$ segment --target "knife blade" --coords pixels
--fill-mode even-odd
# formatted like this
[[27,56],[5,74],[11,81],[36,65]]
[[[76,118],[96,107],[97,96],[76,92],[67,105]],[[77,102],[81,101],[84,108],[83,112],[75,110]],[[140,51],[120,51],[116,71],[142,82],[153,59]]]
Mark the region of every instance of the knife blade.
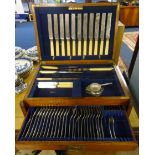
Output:
[[61,14],[59,15],[60,21],[60,34],[61,44],[62,56],[65,56],[65,51],[64,38],[64,19],[63,14]]
[[86,13],[84,13],[83,18],[83,37],[84,41],[83,52],[83,59],[84,59],[87,53],[87,28],[88,18],[88,14]]
[[82,19],[81,21],[82,17],[81,14],[78,14],[77,17],[78,18],[77,23],[77,29],[78,33],[77,31],[78,45],[78,56],[81,56],[81,41],[82,37],[81,34],[82,26],[81,28]]
[[54,48],[53,35],[52,21],[52,17],[51,14],[49,14],[47,15],[48,23],[48,30],[50,42],[51,54],[51,56],[54,56]]
[[100,38],[101,40],[100,45],[100,56],[103,55],[104,39],[105,30],[105,26],[106,14],[106,13],[102,13],[101,25],[101,29]]
[[70,36],[69,23],[69,14],[65,14],[65,31],[67,43],[67,56],[71,56],[70,45]]
[[38,82],[38,88],[73,88],[73,82]]
[[71,24],[72,22],[71,28],[72,26],[71,30],[72,44],[72,55],[75,56],[76,56],[76,48],[75,41],[76,37],[75,28],[75,14],[72,14],[71,17]]
[[93,33],[93,27],[94,23],[93,25],[94,19],[94,13],[90,13],[89,20],[89,55],[92,55],[93,51],[92,47]]
[[100,17],[100,13],[96,13],[95,24],[95,35],[94,33],[95,41],[94,51],[94,55],[95,55],[99,54],[97,53],[98,51],[98,41],[99,37],[98,39],[99,35],[99,27]]
[[110,35],[111,27],[111,23],[112,13],[108,13],[107,23],[106,36],[106,42],[105,51],[105,55],[108,55],[109,51],[109,45]]
[[56,14],[54,14],[54,33],[56,45],[56,56],[59,56],[59,40],[58,27],[58,15]]

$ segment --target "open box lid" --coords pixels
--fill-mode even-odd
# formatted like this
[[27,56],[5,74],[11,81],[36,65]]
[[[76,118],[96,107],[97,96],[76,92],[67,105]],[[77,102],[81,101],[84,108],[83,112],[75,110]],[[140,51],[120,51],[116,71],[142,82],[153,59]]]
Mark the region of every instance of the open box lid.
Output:
[[69,3],[71,4],[47,5],[33,5],[34,24],[37,44],[39,53],[40,60],[43,62],[54,62],[61,60],[62,63],[67,60],[71,61],[82,60],[84,62],[89,62],[93,60],[100,62],[101,61],[112,62],[115,56],[115,48],[116,34],[118,21],[118,17],[119,3],[91,3],[79,4]]

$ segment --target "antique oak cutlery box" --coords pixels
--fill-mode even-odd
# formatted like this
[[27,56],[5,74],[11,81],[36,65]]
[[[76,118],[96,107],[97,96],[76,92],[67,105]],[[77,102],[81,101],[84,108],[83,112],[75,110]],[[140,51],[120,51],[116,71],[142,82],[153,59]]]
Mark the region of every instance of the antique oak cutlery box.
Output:
[[17,140],[16,145],[17,149],[48,149],[65,150],[69,149],[84,150],[130,150],[136,148],[137,145],[128,120],[127,112],[129,108],[130,100],[130,93],[117,66],[119,52],[117,48],[118,23],[119,3],[74,4],[55,5],[33,5],[33,11],[34,23],[36,38],[40,59],[40,65],[37,73],[21,106],[25,115],[25,119]]

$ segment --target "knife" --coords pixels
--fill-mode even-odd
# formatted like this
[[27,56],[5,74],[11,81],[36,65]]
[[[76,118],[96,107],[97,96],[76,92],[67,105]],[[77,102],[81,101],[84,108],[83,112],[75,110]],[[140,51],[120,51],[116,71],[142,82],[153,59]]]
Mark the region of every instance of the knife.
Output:
[[65,51],[64,38],[64,19],[63,14],[61,14],[59,15],[60,21],[60,32],[61,46],[62,56],[65,56]]
[[56,14],[54,14],[54,34],[56,45],[56,56],[59,56],[59,39],[58,26],[58,15]]
[[89,55],[92,55],[93,51],[92,47],[93,33],[93,27],[94,23],[93,25],[94,19],[94,13],[90,13],[89,20]]
[[76,37],[75,28],[75,14],[72,14],[71,17],[71,28],[72,26],[71,30],[72,44],[72,56],[76,56],[76,48],[75,41]]
[[81,14],[78,14],[78,15],[77,19],[78,17],[77,24],[77,29],[78,33],[77,31],[78,45],[78,56],[81,56],[81,49],[82,51],[81,46],[81,38],[82,38],[81,34],[82,26],[81,28],[82,19],[81,21],[82,17]]
[[84,41],[83,46],[83,59],[84,59],[87,53],[87,28],[88,14],[86,13],[84,13],[83,18],[83,37]]
[[[49,72],[57,73],[57,72],[60,73],[58,72],[62,73],[60,72],[64,73],[62,72],[66,73],[71,72],[71,73],[76,72],[74,73],[80,72],[81,74],[81,71],[110,71],[114,69],[113,67],[98,68],[62,68],[63,70],[68,69],[65,71],[55,71],[58,69],[55,69],[51,66],[49,66],[45,67],[47,66],[42,66],[42,68],[48,70],[52,70]],[[39,71],[42,72],[47,72],[49,71]]]
[[30,116],[29,120],[27,121],[29,122],[27,122],[21,137],[23,137],[24,135],[25,139],[27,135],[28,135],[31,128],[34,122],[34,118],[36,117],[37,110],[35,110]]
[[39,117],[40,119],[40,115],[42,111],[43,110],[37,109],[36,108],[37,114],[36,112],[36,116],[34,116],[34,121],[32,126],[30,127],[29,125],[29,129],[26,134],[26,138],[28,136],[29,137],[33,136],[35,129],[36,126],[38,122]]
[[69,23],[69,14],[65,14],[65,31],[67,43],[67,56],[70,56],[71,58],[70,44],[70,36]]
[[[48,127],[50,122],[50,118],[52,114],[52,110],[53,109],[49,108],[48,107],[47,112],[48,110],[47,121],[45,125],[44,131],[42,137],[43,137],[47,136],[47,132],[49,127]],[[46,135],[45,136],[45,134],[46,134]]]
[[52,17],[51,14],[49,14],[47,15],[48,21],[48,30],[50,42],[51,54],[51,56],[55,57],[54,56],[54,48],[53,35],[52,21]]
[[[36,135],[35,136],[38,138],[40,136],[40,133],[42,129],[42,126],[44,126],[42,124],[44,122],[46,114],[47,113],[46,108],[44,108],[44,112],[42,113],[42,116],[40,118],[38,123],[39,123],[38,126],[36,126]],[[37,128],[37,127],[39,127]],[[34,133],[35,133],[35,132]]]
[[106,13],[102,13],[101,26],[100,40],[101,38],[100,46],[100,55],[99,53],[100,56],[103,55],[104,39],[105,29],[105,25]]
[[48,119],[49,109],[46,108],[45,113],[43,117],[42,124],[40,121],[41,126],[40,133],[39,131],[38,137],[41,137],[45,134],[43,133],[47,131],[45,129]]
[[39,71],[40,74],[54,74],[58,73],[62,74],[66,74],[79,73],[83,73],[81,72],[76,72],[62,71]]
[[64,113],[62,117],[62,126],[60,126],[61,130],[60,134],[60,138],[62,138],[63,132],[65,126],[65,122],[63,121],[65,121],[65,117],[67,113],[67,109],[65,107],[64,109]]
[[41,121],[43,117],[41,116],[44,114],[45,110],[45,108],[44,108],[40,109],[40,111],[39,115],[36,119],[36,124],[34,128],[35,129],[31,131],[33,131],[32,137],[34,137],[38,135],[38,131],[40,128],[39,129],[40,121]]
[[95,24],[95,32],[94,36],[95,40],[94,53],[94,55],[97,55],[98,53],[98,41],[99,37],[98,39],[99,35],[99,27],[100,17],[100,13],[96,13]]
[[55,127],[55,123],[56,117],[59,111],[60,110],[56,109],[55,113],[54,113],[51,127],[52,127],[51,130],[50,137],[53,137]]
[[70,108],[67,112],[65,122],[65,126],[64,124],[65,127],[65,129],[64,136],[62,137],[66,138],[67,130],[68,125],[69,127],[68,120],[68,115],[70,112]]
[[48,137],[50,133],[51,122],[53,122],[53,116],[56,114],[54,113],[58,110],[55,108],[51,109],[52,114],[51,112],[50,116],[49,121],[47,128],[47,132],[45,134],[47,135],[44,137]]
[[38,82],[38,88],[73,88],[73,82]]
[[108,55],[109,51],[109,43],[110,37],[111,23],[112,13],[108,13],[107,24],[107,25],[106,29],[107,27],[106,32],[106,42],[105,51],[105,55]]
[[53,137],[57,137],[56,136],[60,129],[59,126],[59,118],[61,118],[61,114],[63,113],[63,110],[64,109],[60,108],[58,113],[57,116],[56,122],[55,129],[53,132]]

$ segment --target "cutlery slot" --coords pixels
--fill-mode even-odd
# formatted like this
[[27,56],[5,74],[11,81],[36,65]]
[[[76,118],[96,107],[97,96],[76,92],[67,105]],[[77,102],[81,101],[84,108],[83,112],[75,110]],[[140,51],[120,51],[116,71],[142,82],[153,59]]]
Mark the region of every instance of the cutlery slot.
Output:
[[[62,81],[59,83],[69,83],[68,86],[64,84],[60,84],[59,88],[55,87],[57,88],[39,88],[38,86],[39,82],[37,81],[36,80],[32,88],[30,93],[30,97],[81,97],[81,82],[79,81]],[[47,83],[49,82],[53,82],[53,83],[57,81],[52,81],[48,80],[50,81],[40,81],[43,82]],[[70,85],[71,82],[74,85]],[[64,87],[66,88],[63,88]]]
[[[72,106],[68,107],[31,107],[28,111],[26,118],[18,138],[19,141],[125,141],[123,142],[129,141],[133,141],[132,133],[125,113],[123,110],[118,109],[114,107],[112,110],[108,109],[104,106]],[[110,117],[114,119],[114,123],[109,125],[109,121]],[[112,138],[110,134],[110,130],[111,130],[113,136],[115,132],[116,137],[112,136]]]

